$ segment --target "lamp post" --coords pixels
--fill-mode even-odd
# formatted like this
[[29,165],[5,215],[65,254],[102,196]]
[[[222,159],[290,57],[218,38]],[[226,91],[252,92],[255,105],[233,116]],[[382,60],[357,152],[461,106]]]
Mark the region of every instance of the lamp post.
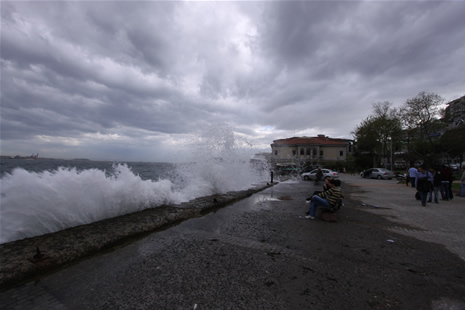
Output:
[[389,170],[394,171],[393,168],[393,146],[392,137],[391,135],[390,144],[391,144],[390,147],[391,163],[391,169]]

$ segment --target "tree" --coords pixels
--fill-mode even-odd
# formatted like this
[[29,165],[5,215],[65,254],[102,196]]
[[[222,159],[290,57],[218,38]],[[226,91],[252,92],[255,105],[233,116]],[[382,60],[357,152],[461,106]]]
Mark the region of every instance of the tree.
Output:
[[392,104],[388,101],[373,104],[374,115],[370,115],[358,125],[353,133],[356,142],[358,155],[359,159],[368,157],[372,159],[373,166],[377,166],[381,157],[387,161],[388,156],[393,141],[398,141],[402,130],[401,124],[398,118],[398,112],[395,108],[391,108]]
[[446,154],[450,157],[454,158],[458,157],[461,164],[464,160],[465,146],[465,125],[461,125],[461,126],[448,130],[441,136],[440,141],[442,152]]
[[408,99],[400,109],[400,116],[403,126],[406,131],[406,135],[405,140],[410,158],[418,157],[429,165],[435,162],[440,156],[439,134],[440,130],[444,127],[444,123],[440,122],[440,117],[443,112],[440,106],[444,100],[441,96],[433,93],[429,93],[422,91],[416,97]]

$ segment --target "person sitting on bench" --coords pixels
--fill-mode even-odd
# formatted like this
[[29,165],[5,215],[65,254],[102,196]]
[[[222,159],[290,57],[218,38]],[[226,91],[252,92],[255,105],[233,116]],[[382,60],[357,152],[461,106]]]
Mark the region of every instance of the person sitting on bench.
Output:
[[342,195],[341,189],[340,188],[341,182],[338,180],[331,179],[328,184],[330,188],[327,190],[316,195],[312,197],[311,201],[310,212],[308,216],[305,217],[308,219],[314,219],[315,217],[317,207],[322,206],[320,207],[331,209],[333,208],[336,209],[340,206]]
[[[331,177],[327,177],[323,185],[323,191],[314,191],[311,197],[306,198],[306,202],[310,204],[313,197],[314,196],[321,193],[322,192],[330,189],[329,182],[329,181],[333,179]],[[309,214],[309,212],[308,212],[305,214]]]

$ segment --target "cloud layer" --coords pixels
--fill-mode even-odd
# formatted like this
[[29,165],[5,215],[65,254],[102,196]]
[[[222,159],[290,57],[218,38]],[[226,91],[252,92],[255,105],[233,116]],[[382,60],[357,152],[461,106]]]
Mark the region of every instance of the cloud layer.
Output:
[[161,1],[17,2],[1,1],[1,155],[40,153],[45,157],[156,161],[174,161],[184,147],[204,128],[212,124],[229,124],[240,138],[246,140],[257,150],[268,149],[272,140],[294,136],[324,134],[334,137],[352,138],[351,131],[371,112],[372,103],[388,100],[397,106],[423,91],[438,93],[448,101],[464,95],[465,70],[465,2],[441,1],[371,1],[179,2]]

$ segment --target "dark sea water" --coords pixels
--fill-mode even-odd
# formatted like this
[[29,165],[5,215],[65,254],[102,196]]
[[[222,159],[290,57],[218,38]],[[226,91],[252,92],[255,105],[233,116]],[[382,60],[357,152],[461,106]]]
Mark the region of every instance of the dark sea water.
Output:
[[160,178],[168,178],[173,171],[175,165],[171,163],[141,162],[121,162],[103,161],[81,160],[42,159],[33,160],[23,159],[10,159],[2,158],[0,161],[0,176],[3,177],[5,173],[11,174],[14,168],[21,168],[31,172],[54,171],[61,167],[68,168],[75,168],[79,171],[90,169],[97,169],[111,173],[115,164],[126,164],[135,174],[140,176],[144,180],[156,180]]

